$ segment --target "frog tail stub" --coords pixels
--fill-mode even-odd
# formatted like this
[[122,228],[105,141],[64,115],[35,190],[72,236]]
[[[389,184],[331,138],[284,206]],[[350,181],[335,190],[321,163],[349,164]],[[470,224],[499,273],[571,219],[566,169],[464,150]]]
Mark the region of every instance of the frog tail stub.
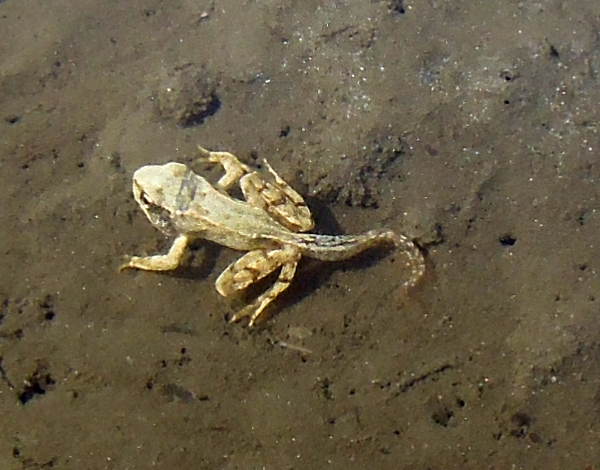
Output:
[[341,235],[335,236],[311,234],[297,234],[297,246],[305,256],[326,261],[338,261],[352,257],[368,249],[385,244],[392,244],[398,249],[402,251],[406,259],[406,265],[410,269],[411,275],[404,284],[409,287],[415,284],[423,276],[425,269],[425,262],[422,252],[412,240],[403,235],[399,235],[390,230],[384,229],[380,230],[372,230],[360,235]]

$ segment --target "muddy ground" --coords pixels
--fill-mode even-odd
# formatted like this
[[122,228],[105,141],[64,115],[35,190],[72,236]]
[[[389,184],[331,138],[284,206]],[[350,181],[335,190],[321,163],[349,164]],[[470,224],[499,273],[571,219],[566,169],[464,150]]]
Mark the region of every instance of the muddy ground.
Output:
[[[0,192],[0,469],[16,469],[589,469],[600,469],[600,141],[600,4],[596,1],[390,1],[240,0],[185,1],[0,0],[0,157],[2,173]],[[131,196],[131,175],[141,165],[171,161],[191,163],[198,143],[212,149],[230,150],[250,165],[264,158],[307,199],[322,233],[356,233],[385,226],[416,239],[426,254],[427,272],[420,285],[405,293],[401,287],[407,275],[401,252],[375,250],[344,263],[303,262],[292,287],[254,330],[225,321],[238,305],[221,298],[213,287],[218,274],[241,254],[209,243],[197,243],[182,268],[171,274],[117,271],[125,256],[166,251],[170,241],[151,226]],[[193,168],[212,177],[217,173],[200,165]]]

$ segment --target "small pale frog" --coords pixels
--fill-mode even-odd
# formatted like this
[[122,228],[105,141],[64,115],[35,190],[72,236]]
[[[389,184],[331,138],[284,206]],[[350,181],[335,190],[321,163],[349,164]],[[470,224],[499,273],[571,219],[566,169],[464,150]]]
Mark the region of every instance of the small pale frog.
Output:
[[[298,262],[302,256],[331,261],[346,259],[376,245],[390,242],[403,251],[410,274],[404,285],[410,287],[420,279],[425,269],[423,254],[409,238],[384,229],[372,230],[360,235],[343,235],[333,236],[303,233],[312,229],[314,225],[311,214],[302,197],[293,189],[264,161],[267,173],[262,174],[252,169],[227,152],[211,152],[199,146],[199,159],[206,161],[221,164],[225,173],[214,186],[183,164],[172,162],[162,165],[147,165],[136,170],[133,177],[133,195],[152,224],[168,236],[174,236],[175,240],[167,254],[142,257],[133,256],[121,267],[155,271],[174,270],[179,264],[189,243],[196,238],[206,239],[236,250],[248,252],[225,269],[216,281],[216,289],[222,296],[230,297],[279,268],[280,272],[275,283],[252,303],[233,315],[231,322],[250,316],[249,326],[253,325],[267,306],[288,287],[295,273]],[[227,191],[237,183],[240,187],[245,200],[234,198]]]

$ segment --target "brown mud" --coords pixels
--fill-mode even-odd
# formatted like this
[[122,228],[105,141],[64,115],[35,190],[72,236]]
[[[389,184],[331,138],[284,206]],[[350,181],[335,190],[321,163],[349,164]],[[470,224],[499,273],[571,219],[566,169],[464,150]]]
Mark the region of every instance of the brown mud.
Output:
[[[20,469],[600,469],[600,141],[600,3],[596,1],[323,1],[80,1],[0,0],[0,208],[0,469]],[[267,320],[252,330],[225,322],[233,307],[214,290],[215,277],[240,254],[211,244],[197,243],[184,267],[172,274],[117,272],[125,254],[157,253],[170,245],[137,209],[130,190],[131,175],[140,165],[172,161],[191,162],[196,144],[233,152],[250,165],[264,157],[310,203],[321,233],[357,233],[383,226],[414,237],[426,252],[427,272],[420,285],[404,295],[401,253],[373,252],[344,263],[303,262],[291,289],[276,302]]]

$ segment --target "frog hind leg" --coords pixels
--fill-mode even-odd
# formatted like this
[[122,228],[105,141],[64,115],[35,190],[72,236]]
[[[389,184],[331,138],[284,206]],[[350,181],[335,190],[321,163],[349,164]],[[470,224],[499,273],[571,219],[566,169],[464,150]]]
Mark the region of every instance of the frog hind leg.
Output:
[[121,271],[125,269],[132,268],[150,271],[166,271],[173,270],[179,266],[189,242],[189,238],[185,235],[179,235],[174,241],[168,253],[164,255],[156,255],[143,257],[133,256],[129,258],[129,260],[120,267]]
[[266,307],[280,294],[287,289],[294,276],[301,255],[294,247],[284,247],[279,249],[269,250],[255,250],[248,253],[227,267],[216,281],[216,290],[224,297],[232,296],[281,267],[279,275],[274,284],[257,298],[254,302],[234,314],[229,322],[236,322],[245,317],[250,317],[248,326],[252,327]]
[[264,164],[272,177],[272,181],[266,180],[258,173],[254,172],[244,175],[240,180],[240,186],[246,200],[251,205],[262,208],[276,221],[290,230],[296,232],[305,232],[311,230],[315,225],[310,211],[301,195],[297,192],[282,179],[265,160]]

